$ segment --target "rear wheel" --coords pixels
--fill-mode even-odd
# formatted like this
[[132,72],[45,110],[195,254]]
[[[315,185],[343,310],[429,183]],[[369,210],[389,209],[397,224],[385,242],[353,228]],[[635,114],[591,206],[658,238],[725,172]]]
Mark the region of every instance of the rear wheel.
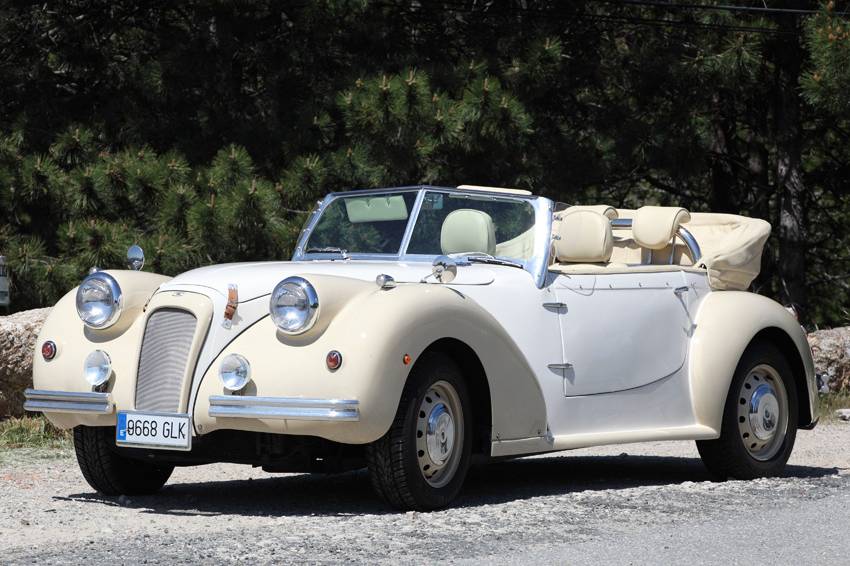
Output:
[[94,427],[76,426],[74,430],[74,443],[77,460],[83,476],[92,488],[104,495],[135,495],[150,494],[159,490],[167,481],[173,470],[173,466],[154,464],[121,456],[115,450],[115,429],[111,427]]
[[367,458],[372,484],[379,495],[392,506],[401,509],[429,510],[446,506],[456,497],[462,486],[469,466],[472,430],[472,418],[466,385],[456,364],[449,358],[440,354],[426,354],[415,366],[404,389],[394,422],[387,434],[367,447]]
[[780,351],[772,344],[761,342],[752,345],[743,355],[731,384],[724,410],[720,439],[705,441],[697,441],[698,450],[703,461],[711,473],[719,479],[748,479],[778,475],[782,472],[794,446],[798,419],[798,404],[795,384],[789,364]]

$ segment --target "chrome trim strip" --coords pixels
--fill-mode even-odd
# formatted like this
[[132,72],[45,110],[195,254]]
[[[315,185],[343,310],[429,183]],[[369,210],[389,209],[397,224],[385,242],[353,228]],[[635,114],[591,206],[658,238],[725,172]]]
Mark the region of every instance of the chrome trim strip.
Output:
[[399,257],[405,256],[417,221],[419,216],[426,192],[425,190],[420,190],[417,194],[412,210],[409,215],[409,220],[404,232],[399,250]]
[[210,396],[209,416],[214,417],[256,418],[313,421],[355,422],[360,420],[359,401],[354,400],[297,398],[242,396],[236,395]]
[[28,411],[41,412],[79,413],[112,414],[114,407],[109,393],[91,392],[73,392],[26,389],[24,409]]
[[526,268],[534,278],[536,287],[541,290],[545,285],[551,250],[552,232],[554,217],[554,203],[549,199],[541,197],[532,203],[535,209],[535,239],[533,256],[526,263]]

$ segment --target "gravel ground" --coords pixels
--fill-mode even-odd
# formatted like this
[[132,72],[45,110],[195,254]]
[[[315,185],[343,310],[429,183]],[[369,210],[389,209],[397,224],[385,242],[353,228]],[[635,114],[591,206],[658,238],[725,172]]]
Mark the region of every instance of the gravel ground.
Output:
[[71,453],[25,450],[0,451],[0,561],[7,564],[40,563],[220,563],[325,562],[420,563],[438,561],[466,563],[728,563],[837,564],[850,562],[850,541],[846,529],[850,522],[850,424],[838,423],[800,432],[785,478],[721,483],[709,482],[692,442],[652,443],[588,449],[498,463],[474,470],[456,507],[435,513],[392,513],[373,497],[365,471],[329,476],[291,474],[271,475],[250,467],[226,464],[178,469],[160,495],[128,499],[99,496],[83,481]]

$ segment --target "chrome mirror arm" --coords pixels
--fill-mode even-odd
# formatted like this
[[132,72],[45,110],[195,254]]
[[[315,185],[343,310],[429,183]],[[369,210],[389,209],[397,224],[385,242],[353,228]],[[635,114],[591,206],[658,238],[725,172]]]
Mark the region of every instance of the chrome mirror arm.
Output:
[[442,255],[435,258],[432,264],[432,273],[424,277],[420,282],[423,283],[427,282],[428,278],[433,276],[439,283],[449,283],[454,280],[457,274],[458,262],[454,259],[446,255]]

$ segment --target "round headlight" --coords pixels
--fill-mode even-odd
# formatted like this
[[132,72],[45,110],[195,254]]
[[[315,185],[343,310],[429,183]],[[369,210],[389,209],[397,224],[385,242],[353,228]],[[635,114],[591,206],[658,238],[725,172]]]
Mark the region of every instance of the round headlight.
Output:
[[104,272],[95,272],[86,277],[79,287],[76,296],[76,306],[79,317],[87,326],[100,329],[109,327],[117,321],[120,313],[122,302],[122,293],[117,281],[111,276]]
[[289,277],[280,282],[275,288],[270,298],[270,311],[271,317],[277,327],[286,334],[300,334],[310,329],[315,322],[319,305],[318,296],[313,286],[306,280],[300,277]]
[[86,357],[84,364],[84,377],[88,383],[95,387],[103,384],[110,378],[112,371],[110,358],[107,353],[101,350],[95,350]]
[[225,388],[230,391],[238,391],[245,387],[250,379],[250,364],[244,357],[238,354],[230,354],[223,358],[219,371],[219,376],[222,383]]

